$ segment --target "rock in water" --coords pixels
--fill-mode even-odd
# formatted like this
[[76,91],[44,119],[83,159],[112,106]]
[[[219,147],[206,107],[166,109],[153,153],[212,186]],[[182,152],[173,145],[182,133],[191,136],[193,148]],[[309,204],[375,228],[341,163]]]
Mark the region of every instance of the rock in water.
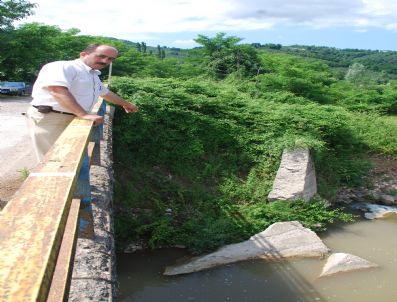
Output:
[[289,222],[281,222],[275,223],[270,226],[264,231],[253,236],[248,240],[241,243],[228,245],[213,253],[197,258],[186,264],[166,268],[164,275],[172,275],[185,274],[203,270],[220,265],[227,264],[249,259],[262,258],[272,260],[280,260],[292,257],[322,257],[330,251],[317,235],[309,229],[304,227],[297,221],[291,221]]
[[395,206],[387,206],[383,205],[371,204],[365,203],[366,208],[371,212],[365,213],[365,218],[370,219],[384,218],[390,215],[396,215],[397,213],[397,207]]
[[357,256],[345,253],[333,253],[328,259],[321,272],[320,277],[332,275],[339,273],[352,271],[369,268],[378,267],[378,265]]

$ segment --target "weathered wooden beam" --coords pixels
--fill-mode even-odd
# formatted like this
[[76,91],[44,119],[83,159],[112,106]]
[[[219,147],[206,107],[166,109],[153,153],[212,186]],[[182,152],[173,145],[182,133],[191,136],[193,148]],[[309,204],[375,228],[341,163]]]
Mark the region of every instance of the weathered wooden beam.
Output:
[[47,302],[55,302],[66,301],[67,299],[72,271],[78,231],[78,225],[80,205],[80,199],[72,199],[71,205],[64,233],[55,268],[47,300]]

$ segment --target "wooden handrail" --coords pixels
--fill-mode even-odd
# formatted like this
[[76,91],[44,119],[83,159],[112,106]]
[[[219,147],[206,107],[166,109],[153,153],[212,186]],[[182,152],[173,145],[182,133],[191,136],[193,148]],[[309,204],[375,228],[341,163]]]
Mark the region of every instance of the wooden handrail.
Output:
[[66,301],[72,272],[73,262],[77,238],[80,203],[80,199],[73,199],[70,207],[69,214],[65,228],[65,231],[62,239],[62,243],[59,251],[56,265],[48,295],[47,302],[53,302]]
[[[45,301],[48,294],[70,207],[77,185],[80,170],[93,127],[92,121],[75,118],[58,139],[44,158],[44,162],[33,170],[17,192],[0,213],[0,301],[27,301]],[[90,113],[95,114],[100,110],[103,100],[101,99]]]

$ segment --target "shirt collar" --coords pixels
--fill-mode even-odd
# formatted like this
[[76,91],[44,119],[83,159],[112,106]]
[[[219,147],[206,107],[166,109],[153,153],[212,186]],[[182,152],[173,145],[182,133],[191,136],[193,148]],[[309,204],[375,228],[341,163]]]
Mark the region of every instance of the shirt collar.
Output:
[[86,72],[97,73],[95,74],[99,75],[102,73],[99,70],[91,68],[91,67],[84,63],[84,61],[79,58],[79,59],[74,60],[80,65],[88,71]]

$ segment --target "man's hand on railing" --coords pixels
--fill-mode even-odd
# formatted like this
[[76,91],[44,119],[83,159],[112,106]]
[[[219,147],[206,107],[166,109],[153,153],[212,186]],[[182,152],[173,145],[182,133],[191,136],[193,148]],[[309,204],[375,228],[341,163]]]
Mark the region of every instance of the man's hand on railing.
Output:
[[103,124],[104,120],[104,117],[97,115],[90,114],[86,114],[80,117],[83,119],[92,120],[94,122],[94,126],[97,126]]

